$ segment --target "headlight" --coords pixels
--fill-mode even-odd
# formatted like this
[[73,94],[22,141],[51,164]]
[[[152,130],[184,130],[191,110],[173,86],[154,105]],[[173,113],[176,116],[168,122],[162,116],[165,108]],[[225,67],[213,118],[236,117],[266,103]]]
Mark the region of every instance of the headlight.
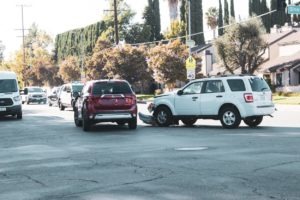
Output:
[[16,102],[20,101],[20,96],[16,96],[12,98],[14,99],[13,100]]

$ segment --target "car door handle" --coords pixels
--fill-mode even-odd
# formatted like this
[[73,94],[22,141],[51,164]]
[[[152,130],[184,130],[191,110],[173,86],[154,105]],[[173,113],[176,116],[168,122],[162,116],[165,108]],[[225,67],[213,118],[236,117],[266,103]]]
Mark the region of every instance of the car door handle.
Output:
[[197,97],[192,97],[193,101],[194,101],[199,98]]
[[220,98],[224,96],[221,95],[217,95],[216,98]]

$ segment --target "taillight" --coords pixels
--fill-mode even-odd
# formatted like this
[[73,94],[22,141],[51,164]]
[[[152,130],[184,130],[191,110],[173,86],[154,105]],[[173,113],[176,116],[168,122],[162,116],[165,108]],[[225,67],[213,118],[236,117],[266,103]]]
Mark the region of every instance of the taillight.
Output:
[[245,93],[244,96],[245,102],[248,103],[252,103],[254,101],[253,94],[251,93]]
[[132,97],[126,97],[125,100],[125,104],[128,105],[134,105],[136,100],[136,97],[134,96],[130,96]]

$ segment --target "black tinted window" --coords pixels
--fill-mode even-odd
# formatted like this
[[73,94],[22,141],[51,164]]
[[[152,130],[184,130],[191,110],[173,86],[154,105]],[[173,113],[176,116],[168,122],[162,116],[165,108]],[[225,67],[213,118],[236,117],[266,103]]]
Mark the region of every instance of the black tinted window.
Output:
[[99,83],[95,83],[93,87],[93,94],[95,95],[112,94],[132,94],[132,91],[129,85],[125,82],[97,82]]
[[244,83],[245,82],[241,79],[231,79],[227,80],[227,82],[232,92],[233,91],[245,91],[246,89]]
[[270,89],[268,85],[264,79],[262,78],[256,77],[252,77],[254,78],[250,78],[249,81],[253,92],[254,91],[256,92],[261,91],[270,91]]
[[225,90],[223,84],[221,80],[215,80],[211,81],[207,81],[206,84],[205,88],[204,93],[211,93],[224,92]]
[[73,92],[81,92],[83,88],[83,85],[74,85],[72,86]]
[[4,80],[0,80],[0,93],[16,92],[18,91],[16,80],[12,79],[2,79]]

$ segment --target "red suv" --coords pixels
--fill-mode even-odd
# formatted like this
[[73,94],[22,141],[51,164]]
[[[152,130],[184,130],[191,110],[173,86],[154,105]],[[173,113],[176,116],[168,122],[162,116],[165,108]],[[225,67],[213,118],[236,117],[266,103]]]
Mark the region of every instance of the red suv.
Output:
[[76,96],[74,112],[74,119],[75,125],[79,127],[82,126],[84,131],[89,131],[92,125],[101,122],[115,122],[119,125],[123,125],[127,122],[130,129],[136,129],[137,125],[137,106],[136,97],[130,86],[128,82],[124,80],[94,80],[86,83],[81,93],[75,93],[74,96]]

